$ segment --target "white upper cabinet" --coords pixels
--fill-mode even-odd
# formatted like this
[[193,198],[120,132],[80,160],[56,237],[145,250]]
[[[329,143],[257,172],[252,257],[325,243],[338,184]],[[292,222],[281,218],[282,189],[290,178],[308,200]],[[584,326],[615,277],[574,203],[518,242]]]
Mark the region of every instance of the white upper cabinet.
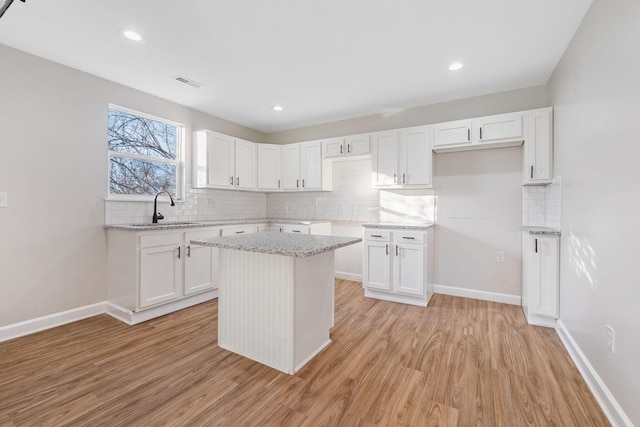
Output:
[[371,138],[369,134],[362,134],[360,135],[353,135],[345,137],[334,138],[323,141],[323,154],[324,158],[328,158],[335,159],[356,157],[363,156],[367,156],[371,154]]
[[517,112],[476,118],[436,124],[433,127],[434,131],[433,150],[437,152],[447,152],[521,145],[524,139],[523,126],[523,112]]
[[472,120],[460,120],[451,122],[437,124],[433,126],[434,134],[433,149],[436,150],[441,147],[468,146],[472,144],[471,134],[472,126]]
[[234,184],[237,189],[256,189],[256,144],[245,140],[235,139],[235,169],[234,176],[235,182]]
[[193,188],[200,188],[207,187],[214,188],[232,188],[252,190],[256,188],[256,144],[208,130],[196,131],[194,136],[193,177]]
[[308,142],[295,144],[288,144],[282,147],[282,153],[281,182],[283,190],[296,191],[330,191],[332,176],[331,162],[322,158],[322,141],[312,141]]
[[300,144],[287,144],[281,148],[281,184],[283,190],[300,190],[300,176],[301,172],[300,159]]
[[372,178],[374,187],[408,188],[423,187],[430,187],[432,180],[432,126],[419,126],[396,131],[380,132],[372,135],[373,154],[372,159]]
[[400,181],[403,186],[430,186],[432,183],[432,134],[430,126],[420,126],[400,130],[401,147],[400,166]]
[[525,138],[523,154],[523,184],[528,185],[545,184],[550,183],[553,176],[553,148],[552,125],[552,108],[545,108],[526,112],[526,117],[525,121],[526,125]]
[[281,187],[281,146],[272,144],[258,144],[258,179],[257,186],[259,190],[268,191],[278,191]]
[[374,187],[385,187],[398,185],[398,158],[399,148],[397,131],[388,131],[376,133],[372,135],[372,178]]

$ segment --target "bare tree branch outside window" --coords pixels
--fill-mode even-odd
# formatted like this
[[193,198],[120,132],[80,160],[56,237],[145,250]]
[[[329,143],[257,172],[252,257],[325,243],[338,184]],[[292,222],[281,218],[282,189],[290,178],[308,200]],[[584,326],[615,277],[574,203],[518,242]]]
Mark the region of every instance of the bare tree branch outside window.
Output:
[[176,197],[177,155],[179,130],[178,126],[110,108],[108,120],[109,135],[108,140],[110,155],[110,179],[109,186],[111,194],[136,195],[152,195],[159,191],[167,191]]

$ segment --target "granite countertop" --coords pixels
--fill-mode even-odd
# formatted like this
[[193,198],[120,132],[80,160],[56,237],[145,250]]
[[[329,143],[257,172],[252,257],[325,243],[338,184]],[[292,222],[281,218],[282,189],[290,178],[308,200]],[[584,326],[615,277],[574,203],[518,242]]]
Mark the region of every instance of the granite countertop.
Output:
[[432,223],[408,223],[386,222],[376,222],[374,223],[367,223],[363,224],[363,227],[368,228],[382,228],[395,229],[418,230],[426,230],[435,225]]
[[204,220],[184,221],[186,222],[178,221],[174,222],[170,221],[164,222],[160,222],[156,224],[149,223],[139,224],[123,224],[105,225],[105,229],[113,229],[133,231],[168,230],[182,228],[196,228],[220,226],[251,224],[294,224],[307,225],[321,223],[332,222],[329,220],[306,220],[271,218],[260,218],[256,219],[222,220]]
[[210,246],[222,248],[296,257],[307,257],[361,242],[361,238],[281,233],[256,233],[254,234],[247,234],[218,237],[202,240],[191,240],[191,244]]
[[522,230],[534,235],[545,235],[560,236],[561,232],[558,230],[546,227],[522,226],[524,227],[521,227]]

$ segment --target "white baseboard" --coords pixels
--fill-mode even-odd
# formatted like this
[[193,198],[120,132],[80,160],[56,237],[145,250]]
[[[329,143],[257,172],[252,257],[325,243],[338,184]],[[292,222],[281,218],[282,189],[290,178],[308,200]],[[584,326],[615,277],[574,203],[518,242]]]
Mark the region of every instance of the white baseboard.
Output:
[[433,293],[463,297],[508,304],[515,305],[521,305],[521,297],[517,295],[506,294],[463,288],[441,285],[433,285]]
[[106,305],[105,301],[97,303],[33,319],[0,327],[0,342],[2,342],[28,335],[34,333],[80,320],[90,317],[105,313]]
[[561,320],[556,321],[556,330],[564,345],[584,379],[612,426],[616,427],[620,426],[633,427],[633,424],[606,386],[577,344]]
[[362,274],[356,274],[336,271],[335,273],[334,271],[334,277],[340,279],[359,282],[362,283]]

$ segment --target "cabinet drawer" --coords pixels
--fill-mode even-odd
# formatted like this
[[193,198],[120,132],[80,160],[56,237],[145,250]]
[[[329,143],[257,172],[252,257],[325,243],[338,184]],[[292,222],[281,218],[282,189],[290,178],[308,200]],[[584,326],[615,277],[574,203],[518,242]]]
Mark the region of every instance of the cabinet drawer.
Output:
[[423,243],[425,240],[425,233],[421,232],[403,231],[395,231],[394,234],[394,242],[415,243]]
[[282,225],[282,229],[284,233],[310,234],[310,227],[307,225],[283,224],[285,225]]
[[372,241],[389,241],[391,235],[390,231],[377,229],[364,229],[364,239]]
[[140,247],[142,248],[159,246],[170,245],[178,245],[182,244],[182,233],[177,233],[173,232],[171,233],[156,234],[150,235],[146,235],[140,236]]
[[221,234],[222,236],[226,236],[240,234],[245,234],[256,233],[258,228],[254,225],[246,225],[248,226],[231,227],[222,229]]

